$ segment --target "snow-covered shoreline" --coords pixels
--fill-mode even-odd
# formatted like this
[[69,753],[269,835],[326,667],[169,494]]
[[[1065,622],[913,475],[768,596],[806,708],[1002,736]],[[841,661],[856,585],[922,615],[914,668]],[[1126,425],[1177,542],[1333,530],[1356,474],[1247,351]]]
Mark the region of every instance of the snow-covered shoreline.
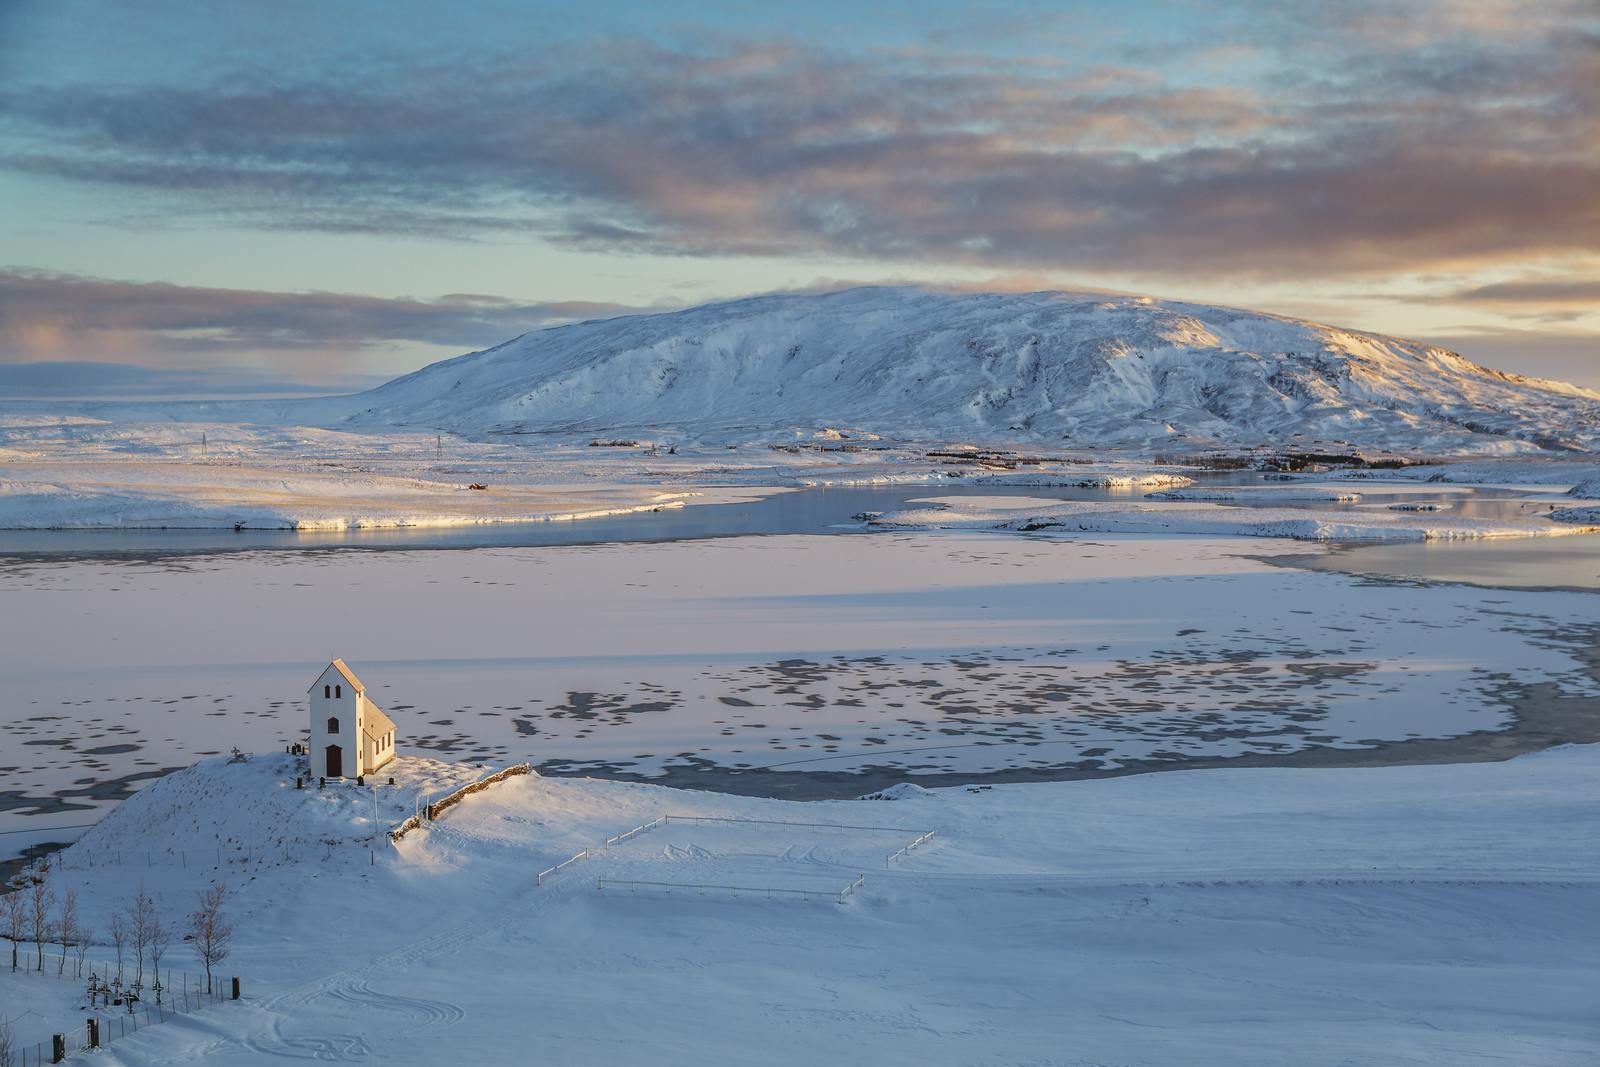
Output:
[[[333,429],[283,423],[188,422],[153,418],[154,410],[106,408],[101,414],[74,414],[70,407],[48,415],[14,408],[0,409],[0,529],[260,529],[325,530],[433,527],[574,520],[741,499],[787,489],[895,485],[1090,488],[1134,494],[1154,493],[1171,502],[1342,502],[1354,497],[1470,486],[1511,486],[1529,492],[1556,493],[1600,477],[1600,463],[1587,459],[1514,457],[1379,470],[1339,470],[1254,484],[1198,484],[1220,476],[1240,481],[1268,476],[1244,471],[1226,475],[1150,452],[988,450],[970,443],[919,442],[768,435],[711,446],[570,435],[487,435],[474,439],[397,428]],[[1468,536],[1471,521],[1432,524],[1439,536]],[[1271,461],[1246,452],[1221,466]],[[1303,529],[1285,536],[1326,536]]]
[[[1275,508],[1265,503],[1247,508],[1218,506],[1203,495],[1200,499],[1152,500],[1140,503],[1032,500],[1025,497],[979,500],[957,497],[932,497],[922,506],[873,517],[872,525],[879,528],[1113,533],[1242,536],[1331,542],[1434,541],[1570,536],[1600,532],[1600,522],[1584,520],[1578,509],[1550,517],[1490,519],[1388,509],[1339,512]],[[1219,493],[1219,499],[1238,502],[1243,493]],[[1270,499],[1271,490],[1252,490],[1261,499]],[[1291,494],[1286,499],[1325,499]]]

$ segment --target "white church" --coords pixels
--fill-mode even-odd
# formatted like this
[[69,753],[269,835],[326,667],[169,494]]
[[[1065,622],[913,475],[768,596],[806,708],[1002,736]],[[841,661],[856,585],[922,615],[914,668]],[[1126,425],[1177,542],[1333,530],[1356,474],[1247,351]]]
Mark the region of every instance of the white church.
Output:
[[364,685],[341,659],[334,659],[308,690],[310,717],[309,750],[311,773],[319,777],[355,777],[374,773],[395,757],[395,723],[367,697]]

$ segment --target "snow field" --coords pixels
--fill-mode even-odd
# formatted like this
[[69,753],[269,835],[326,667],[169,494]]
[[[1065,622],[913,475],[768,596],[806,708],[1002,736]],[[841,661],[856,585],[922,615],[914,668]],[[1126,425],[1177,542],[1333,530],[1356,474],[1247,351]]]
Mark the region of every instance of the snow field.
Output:
[[878,827],[849,824],[740,819],[735,817],[666,815],[651,824],[650,839],[625,849],[606,845],[606,874],[597,877],[597,888],[621,888],[633,891],[745,892],[816,897],[836,896],[841,904],[869,870],[887,868],[914,845],[927,843],[934,833],[901,827]]
[[[263,868],[231,884],[239,941],[231,967],[245,977],[246,1001],[137,1034],[107,1052],[107,1064],[247,1064],[282,1058],[423,1065],[536,1057],[590,1062],[743,1063],[757,1049],[791,1062],[1231,1064],[1457,1063],[1465,1050],[1490,1063],[1579,1064],[1600,1045],[1600,1027],[1589,1008],[1600,993],[1600,947],[1591,935],[1600,886],[1600,749],[1561,748],[1504,763],[1371,769],[1194,771],[1075,783],[887,791],[892,800],[794,803],[602,781],[514,778],[471,796],[376,865],[320,861]],[[846,900],[710,891],[597,888],[596,879],[679,880],[687,873],[732,884],[765,873],[771,886],[865,882]],[[143,879],[166,907],[187,892],[173,869],[100,871],[79,890],[98,904]],[[801,822],[933,828],[937,836],[885,870],[882,857],[897,835],[776,824]],[[536,871],[586,845],[590,861],[537,887]],[[666,821],[607,849],[599,844],[664,812],[702,818]],[[226,813],[228,829],[246,830],[250,806]]]

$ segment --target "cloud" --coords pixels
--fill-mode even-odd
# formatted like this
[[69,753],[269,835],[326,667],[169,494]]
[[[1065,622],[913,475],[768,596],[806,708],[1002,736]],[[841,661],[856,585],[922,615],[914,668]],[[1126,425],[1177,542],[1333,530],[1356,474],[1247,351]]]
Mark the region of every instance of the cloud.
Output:
[[1550,330],[1523,330],[1478,324],[1428,336],[1425,340],[1460,353],[1476,362],[1530,376],[1548,378],[1600,390],[1600,333]]
[[1600,279],[1526,279],[1485,285],[1459,291],[1451,295],[1450,299],[1465,303],[1520,305],[1518,304],[1536,304],[1549,307],[1562,306],[1573,306],[1586,311],[1600,307]]
[[325,374],[315,385],[284,380],[264,371],[230,367],[170,369],[88,361],[61,361],[24,363],[0,363],[0,395],[12,399],[184,399],[313,395],[334,392],[354,392],[382,384],[389,376],[375,375]]
[[1581,276],[1582,267],[1577,267],[1569,274],[1529,276],[1496,282],[1422,293],[1398,292],[1370,292],[1358,295],[1362,299],[1422,305],[1472,307],[1488,309],[1509,319],[1534,320],[1546,322],[1572,322],[1595,317],[1600,311],[1600,279]]
[[[1600,33],[1578,4],[1439,0],[1398,21],[1386,5],[1327,4],[1286,16],[1252,7],[1245,39],[1134,66],[970,54],[927,48],[851,53],[786,39],[680,47],[620,38],[502,57],[449,57],[308,76],[250,74],[201,85],[62,84],[0,90],[0,167],[142,191],[177,217],[268,228],[479,239],[517,233],[587,250],[685,255],[825,256],[985,267],[1000,271],[1109,270],[1157,275],[1325,276],[1471,267],[1600,247],[1600,130],[1591,96],[1600,75]],[[1248,72],[1216,59],[1233,53]]]
[[350,354],[400,345],[443,346],[458,350],[493,345],[535,327],[586,318],[605,317],[635,310],[617,305],[586,302],[523,303],[493,296],[454,294],[431,299],[385,298],[341,293],[237,290],[109,280],[57,273],[0,269],[0,363],[89,359],[193,365],[245,355],[303,356],[314,362],[348,364]]

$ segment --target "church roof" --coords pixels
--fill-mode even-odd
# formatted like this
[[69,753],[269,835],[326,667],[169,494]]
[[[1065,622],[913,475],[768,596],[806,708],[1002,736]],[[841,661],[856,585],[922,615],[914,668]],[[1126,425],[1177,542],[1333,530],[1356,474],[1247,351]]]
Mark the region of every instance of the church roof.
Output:
[[367,702],[367,712],[362,729],[364,734],[374,739],[381,737],[396,729],[395,724],[380,708],[369,700]]
[[[329,666],[338,672],[351,685],[355,692],[360,693],[366,688],[345,663],[342,659],[335,658]],[[326,668],[318,677],[317,682],[328,672]],[[308,688],[308,692],[316,686],[316,681]]]

